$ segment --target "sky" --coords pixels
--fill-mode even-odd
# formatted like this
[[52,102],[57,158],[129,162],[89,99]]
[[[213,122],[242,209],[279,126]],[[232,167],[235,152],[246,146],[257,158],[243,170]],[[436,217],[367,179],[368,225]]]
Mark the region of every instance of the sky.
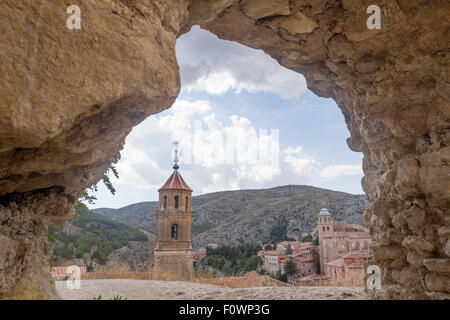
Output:
[[211,33],[194,26],[191,31],[178,39],[176,46],[177,59],[180,65],[181,91],[174,105],[161,113],[151,116],[135,127],[127,138],[119,161],[116,165],[120,178],[110,177],[117,191],[114,196],[99,182],[96,202],[91,208],[107,207],[118,208],[137,202],[158,200],[157,189],[163,185],[173,171],[174,141],[178,141],[180,173],[196,195],[218,191],[267,188],[291,184],[308,185],[361,195],[362,154],[353,152],[347,147],[346,140],[350,135],[341,112],[333,100],[318,97],[308,89],[303,76],[285,68],[261,50],[252,49],[231,41],[221,40]]

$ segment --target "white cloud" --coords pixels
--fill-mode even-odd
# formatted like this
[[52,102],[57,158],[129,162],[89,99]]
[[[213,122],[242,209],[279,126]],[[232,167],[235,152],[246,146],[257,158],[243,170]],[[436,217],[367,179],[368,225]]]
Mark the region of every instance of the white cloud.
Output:
[[318,179],[333,179],[342,176],[362,174],[361,165],[323,165],[299,145],[287,147],[280,151],[277,131],[271,131],[264,134],[257,129],[249,119],[235,115],[231,116],[228,123],[218,120],[210,102],[205,100],[191,101],[178,99],[172,108],[162,114],[152,116],[135,128],[128,138],[122,153],[122,158],[117,167],[120,177],[115,183],[140,190],[157,190],[164,182],[170,173],[173,154],[172,142],[176,139],[181,142],[179,155],[182,172],[188,176],[187,181],[194,186],[197,194],[208,192],[246,188],[261,188],[301,181],[312,183]]
[[158,168],[158,166],[154,159],[149,158],[147,154],[143,151],[138,149],[135,145],[128,143],[130,144],[126,144],[122,152],[123,157],[121,161],[117,164],[116,168],[119,173],[120,179],[116,179],[114,176],[110,179],[113,179],[113,184],[123,185],[127,185],[141,190],[150,189],[155,186],[148,183],[148,181],[141,176],[139,169],[143,165],[147,166],[151,168]]
[[286,163],[290,164],[291,168],[296,175],[302,176],[309,177],[313,175],[316,170],[317,163],[315,159],[311,156],[300,151],[303,149],[301,146],[298,146],[294,148],[293,147],[289,147],[283,151],[284,155],[285,155],[283,159]]
[[278,62],[260,50],[252,49],[234,42],[221,40],[211,33],[194,25],[191,31],[178,39],[176,47],[177,57],[180,67],[182,89],[189,91],[204,91],[210,94],[222,94],[228,91],[239,93],[243,90],[254,93],[265,92],[276,94],[285,99],[298,97],[307,90],[306,82],[303,76],[278,64]]
[[287,148],[283,150],[283,153],[287,155],[295,154],[299,154],[303,151],[303,147],[301,146],[294,147],[290,146],[287,147]]
[[321,177],[328,179],[334,178],[342,176],[359,175],[363,175],[363,173],[361,165],[357,165],[333,165],[325,167],[319,173]]
[[122,158],[117,167],[120,177],[118,184],[139,189],[157,189],[154,184],[162,184],[170,172],[172,147],[171,142],[176,139],[180,141],[180,164],[183,172],[188,172],[190,179],[200,193],[213,191],[238,189],[242,186],[247,186],[260,182],[270,182],[273,178],[281,173],[279,166],[278,155],[279,146],[278,135],[264,134],[260,135],[249,119],[235,115],[231,116],[228,124],[216,119],[209,101],[190,101],[178,99],[172,108],[162,114],[150,117],[137,127],[133,131],[128,138],[124,148],[121,153]]

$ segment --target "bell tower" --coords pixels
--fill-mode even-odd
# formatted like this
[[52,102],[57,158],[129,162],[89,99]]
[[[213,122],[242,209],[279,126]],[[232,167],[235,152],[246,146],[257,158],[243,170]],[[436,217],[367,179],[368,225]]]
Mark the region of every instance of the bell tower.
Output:
[[190,280],[193,276],[193,264],[191,234],[192,215],[191,206],[191,195],[193,190],[187,185],[179,172],[178,157],[178,142],[175,140],[175,154],[173,167],[174,171],[164,185],[158,190],[159,194],[159,202],[157,212],[157,226],[156,245],[154,251],[154,267],[159,279],[166,277],[179,280]]
[[318,216],[318,222],[317,227],[318,229],[318,233],[319,239],[321,234],[328,232],[334,232],[333,227],[333,221],[331,215],[328,210],[324,207],[320,210],[320,212]]
[[324,275],[324,267],[326,262],[330,261],[330,246],[335,246],[335,243],[331,240],[330,236],[334,231],[333,225],[333,221],[331,215],[328,210],[324,206],[320,211],[318,216],[317,231],[317,235],[319,239],[320,261],[319,260],[320,266],[320,272]]

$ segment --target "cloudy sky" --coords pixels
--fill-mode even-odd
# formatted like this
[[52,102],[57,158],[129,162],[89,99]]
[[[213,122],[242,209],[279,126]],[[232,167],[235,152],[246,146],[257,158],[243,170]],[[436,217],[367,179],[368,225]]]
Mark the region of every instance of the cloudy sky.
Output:
[[118,164],[119,179],[111,178],[118,192],[113,196],[100,183],[96,203],[93,208],[103,207],[118,208],[133,203],[157,199],[157,190],[167,179],[172,171],[173,141],[179,140],[180,172],[196,195],[217,191],[272,187],[289,184],[309,185],[352,193],[363,193],[360,182],[362,177],[362,154],[350,151],[346,144],[349,133],[341,113],[334,101],[318,97],[306,88],[306,82],[302,76],[281,66],[262,51],[251,49],[233,42],[221,40],[207,31],[194,27],[191,31],[178,39],[176,49],[180,68],[182,88],[178,99],[170,109],[150,117],[134,128],[127,139]]

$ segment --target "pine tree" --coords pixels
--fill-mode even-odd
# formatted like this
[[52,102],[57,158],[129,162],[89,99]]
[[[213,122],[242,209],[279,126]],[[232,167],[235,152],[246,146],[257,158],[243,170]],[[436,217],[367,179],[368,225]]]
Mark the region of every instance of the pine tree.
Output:
[[295,263],[292,259],[291,259],[287,261],[285,265],[285,273],[288,275],[295,275],[297,273],[297,269]]
[[286,254],[289,255],[293,253],[293,252],[292,248],[290,244],[289,243],[286,249]]

